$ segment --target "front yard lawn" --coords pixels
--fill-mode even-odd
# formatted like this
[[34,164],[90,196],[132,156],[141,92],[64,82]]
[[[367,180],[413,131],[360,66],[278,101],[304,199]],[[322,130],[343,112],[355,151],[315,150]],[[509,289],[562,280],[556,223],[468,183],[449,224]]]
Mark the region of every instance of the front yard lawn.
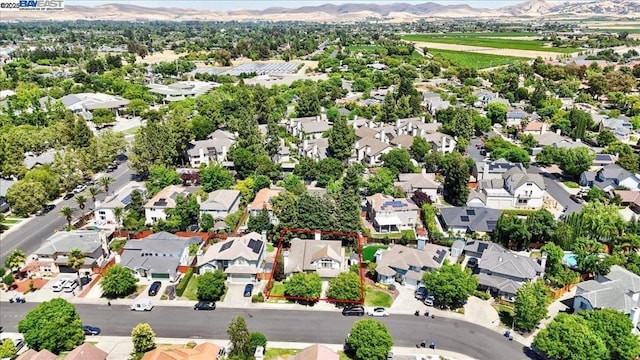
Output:
[[507,328],[511,328],[513,324],[514,313],[514,309],[513,307],[500,304],[494,304],[493,306],[498,312],[500,320],[500,325]]
[[373,261],[374,256],[375,252],[379,249],[386,249],[389,247],[382,245],[371,245],[364,247],[362,250],[362,260],[365,261]]
[[198,300],[197,295],[198,277],[194,274],[190,279],[184,292],[182,296],[190,300],[196,301]]
[[383,291],[377,290],[369,290],[365,292],[365,305],[372,307],[383,307],[388,308],[392,305],[393,301],[392,296]]
[[275,359],[279,357],[287,359],[286,358],[288,357],[297,354],[300,350],[295,349],[273,348],[267,348],[265,355],[265,359],[268,360]]
[[580,188],[580,185],[577,183],[573,181],[567,180],[568,181],[563,181],[563,184],[569,188],[574,189]]

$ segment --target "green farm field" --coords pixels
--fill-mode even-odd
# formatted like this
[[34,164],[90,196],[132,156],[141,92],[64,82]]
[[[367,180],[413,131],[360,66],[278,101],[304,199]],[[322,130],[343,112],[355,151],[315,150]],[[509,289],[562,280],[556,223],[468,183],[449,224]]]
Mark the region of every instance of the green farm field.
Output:
[[434,49],[429,49],[429,52],[435,56],[439,56],[459,66],[465,67],[469,67],[477,69],[481,69],[504,65],[512,64],[519,61],[525,61],[530,60],[527,58],[508,56],[487,54],[470,52]]
[[451,33],[449,34],[411,34],[402,36],[402,39],[407,41],[426,42],[447,44],[471,46],[490,48],[538,51],[562,53],[570,53],[579,51],[578,49],[572,48],[561,48],[546,46],[542,40],[530,40],[502,38],[502,37],[531,36],[536,36],[533,34],[521,34],[503,35],[506,33],[490,33],[489,35],[481,33],[471,33],[467,34],[459,33]]

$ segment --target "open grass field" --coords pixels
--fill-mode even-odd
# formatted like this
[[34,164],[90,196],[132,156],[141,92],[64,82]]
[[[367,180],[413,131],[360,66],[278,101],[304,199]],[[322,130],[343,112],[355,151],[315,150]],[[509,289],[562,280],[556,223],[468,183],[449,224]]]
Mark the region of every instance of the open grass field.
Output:
[[[496,35],[492,37],[485,34],[479,33],[461,34],[463,33],[451,33],[449,34],[410,34],[402,36],[402,39],[408,41],[437,43],[461,45],[490,48],[538,51],[561,53],[570,53],[577,52],[579,49],[571,48],[559,48],[547,46],[542,40],[525,40],[504,38],[506,33],[492,33]],[[521,33],[516,36],[523,36]]]
[[529,59],[520,57],[487,54],[470,52],[435,49],[429,49],[429,53],[440,56],[462,67],[469,67],[477,69],[481,69],[510,64],[520,61],[526,61]]

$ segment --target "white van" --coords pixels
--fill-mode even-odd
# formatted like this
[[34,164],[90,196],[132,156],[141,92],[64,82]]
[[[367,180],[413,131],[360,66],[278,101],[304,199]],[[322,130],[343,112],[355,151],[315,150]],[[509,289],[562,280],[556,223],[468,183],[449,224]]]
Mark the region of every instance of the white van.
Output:
[[67,280],[58,280],[52,285],[53,292],[61,292],[66,284],[67,282]]
[[154,306],[151,300],[147,299],[139,299],[131,305],[131,311],[150,311],[152,310]]
[[69,293],[73,292],[78,286],[78,281],[76,280],[67,280],[65,286],[64,284],[63,290],[64,292]]

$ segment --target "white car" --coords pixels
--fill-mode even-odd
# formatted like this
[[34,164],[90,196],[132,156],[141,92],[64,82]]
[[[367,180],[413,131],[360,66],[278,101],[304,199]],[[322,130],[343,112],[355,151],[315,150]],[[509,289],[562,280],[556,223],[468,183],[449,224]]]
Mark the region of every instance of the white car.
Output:
[[369,316],[381,317],[385,317],[389,316],[389,315],[388,311],[384,308],[380,307],[378,307],[373,309],[369,312]]
[[87,189],[87,186],[83,184],[81,184],[77,186],[73,189],[73,193],[75,194],[78,194],[82,192]]

